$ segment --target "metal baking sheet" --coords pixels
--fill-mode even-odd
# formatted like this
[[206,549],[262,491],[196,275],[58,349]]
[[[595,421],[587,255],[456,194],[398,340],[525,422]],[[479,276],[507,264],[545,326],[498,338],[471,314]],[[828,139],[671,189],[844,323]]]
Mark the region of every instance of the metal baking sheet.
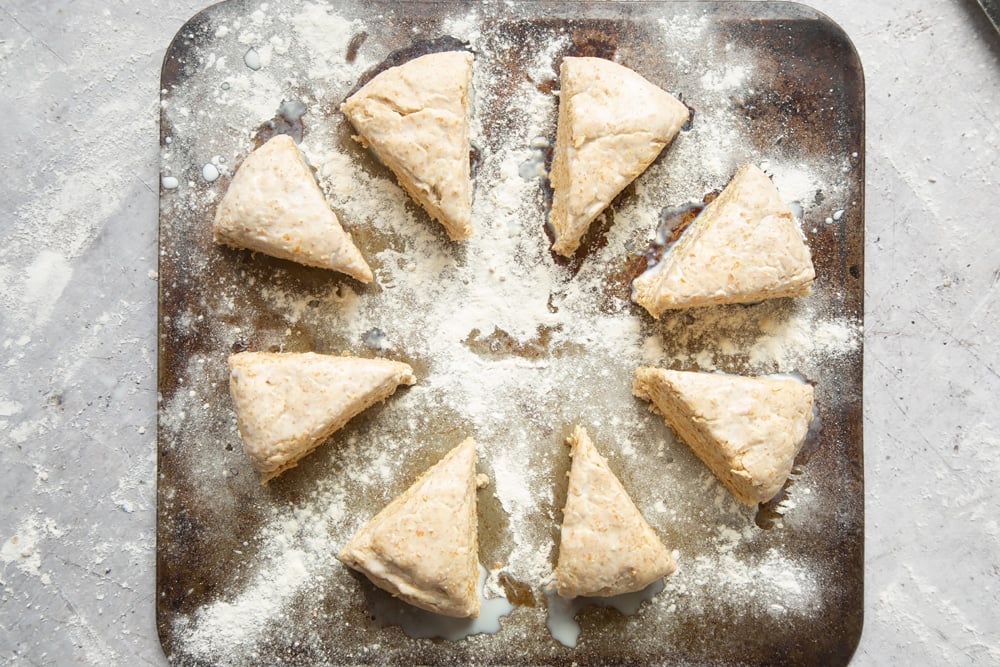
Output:
[[[863,613],[862,353],[864,212],[864,86],[861,65],[847,35],[827,18],[801,4],[761,2],[407,2],[255,3],[232,0],[207,8],[184,25],[167,51],[162,72],[160,238],[157,622],[164,651],[173,664],[565,664],[832,665],[848,663],[860,636]],[[719,322],[760,342],[802,307],[823,310],[828,319],[807,322],[803,343],[813,354],[798,365],[775,363],[771,371],[798,370],[816,385],[821,426],[798,462],[791,483],[776,501],[747,512],[734,508],[703,468],[638,401],[624,410],[643,426],[629,455],[613,451],[614,416],[591,422],[595,439],[666,543],[679,551],[679,569],[661,593],[632,617],[593,607],[580,612],[581,642],[573,649],[554,641],[546,628],[541,582],[500,577],[516,608],[498,633],[453,642],[412,638],[371,615],[381,593],[316,550],[332,544],[316,537],[368,518],[470,429],[462,414],[446,406],[392,434],[417,394],[408,390],[363,414],[297,468],[263,488],[242,455],[228,400],[226,356],[243,349],[377,354],[377,348],[342,329],[347,301],[379,298],[385,285],[360,286],[345,276],[213,245],[210,228],[215,206],[239,160],[271,132],[320,133],[348,153],[374,182],[393,178],[353,141],[337,106],[358,82],[380,68],[419,52],[470,42],[478,66],[505,74],[477,91],[478,161],[488,158],[487,137],[516,133],[516,119],[483,102],[498,90],[525,84],[538,51],[549,48],[553,67],[531,86],[552,95],[559,58],[568,54],[614,58],[680,95],[694,112],[692,127],[676,140],[711,148],[711,119],[725,113],[742,127],[741,155],[705,155],[721,174],[746,159],[825,168],[822,186],[797,202],[819,277],[815,294],[800,302],[733,307],[723,322],[700,312],[671,314],[656,324],[626,299],[644,247],[611,252],[609,238],[639,197],[636,184],[621,194],[571,262],[562,262],[567,285],[576,272],[604,271],[607,287],[594,297],[634,317],[642,335],[673,345],[675,368],[705,368],[703,352]],[[530,458],[554,493],[538,497],[535,534],[556,536],[568,460],[559,443],[570,425],[565,418],[542,425],[530,404],[509,425],[511,439],[537,428],[539,454]],[[513,529],[501,499],[488,489],[480,494],[481,563],[502,565],[513,555],[505,536]],[[502,333],[470,332],[464,344],[490,358],[543,359],[585,353],[575,349],[550,350],[545,335],[526,344]],[[384,259],[402,243],[391,231],[341,216],[383,283],[407,279]],[[362,445],[368,439],[395,436],[421,442],[371,481],[345,479],[378,463]],[[808,568],[811,588],[801,610],[782,603],[785,562]],[[856,342],[829,364],[817,340],[828,323],[850,323]],[[663,215],[724,185],[726,179],[704,179],[704,187],[662,200]],[[412,363],[422,383],[433,371],[433,361],[404,346],[388,356]],[[335,488],[347,516],[316,516],[316,497]],[[739,351],[716,357],[711,369],[745,373],[751,354]],[[529,234],[546,234],[541,223],[550,193],[539,178]],[[627,371],[607,380],[581,360],[590,381],[627,396]],[[303,24],[300,17],[335,15],[352,30],[342,34]],[[303,122],[272,117],[285,99],[306,101]],[[494,474],[496,445],[481,441],[481,470]],[[683,149],[670,146],[651,169],[663,174]],[[282,560],[282,516],[297,522]],[[399,194],[407,214],[431,231],[432,223]],[[487,185],[481,165],[476,174],[477,203]],[[543,556],[555,554],[551,539],[536,548]],[[554,137],[554,96],[545,131]],[[746,77],[726,94],[727,75]],[[656,230],[647,226],[635,238],[650,240]]]
[[995,0],[977,0],[994,28],[1000,31],[1000,4]]

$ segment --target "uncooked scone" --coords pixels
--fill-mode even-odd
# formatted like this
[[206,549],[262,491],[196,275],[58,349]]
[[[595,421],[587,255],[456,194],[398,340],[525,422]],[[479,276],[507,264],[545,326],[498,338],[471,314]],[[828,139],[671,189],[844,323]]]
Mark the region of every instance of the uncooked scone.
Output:
[[310,353],[280,353],[242,352],[229,356],[230,389],[245,452],[265,483],[285,470],[292,467],[360,412],[393,394],[400,384],[413,384],[415,380],[411,367],[405,363],[381,359],[371,359]]
[[553,190],[553,199],[549,222],[555,235],[553,250],[567,257],[573,255],[589,225],[629,183],[645,170],[676,135],[690,116],[685,105],[632,70],[605,59],[589,57],[564,57],[560,69],[559,116],[550,179]]
[[217,209],[214,224],[214,242],[244,248],[307,265],[336,270],[366,283],[373,279],[372,271],[330,207],[292,138],[286,135],[277,135],[249,155],[238,169]]
[[673,557],[643,517],[603,457],[597,451],[583,427],[577,425],[567,442],[571,447],[572,464],[561,532],[558,562],[554,574],[559,595],[565,597],[588,596],[612,596],[640,590],[674,571],[676,566]]
[[771,180],[758,167],[749,164],[740,168],[721,194],[705,208],[660,262],[633,281],[633,299],[657,318],[664,310],[733,303],[751,303],[777,297],[803,296],[809,294],[815,274],[808,247],[792,212],[782,200]]
[[360,135],[357,139],[371,148],[381,161],[393,171],[402,187],[435,219],[442,223],[452,240],[462,240],[472,236],[469,119],[469,90],[472,73],[473,54],[463,51],[450,51],[425,55],[380,73],[343,103],[341,109]]
[[469,437],[420,476],[404,493],[397,497],[355,534],[336,556],[346,565],[363,573],[377,586],[408,603],[429,611],[457,618],[478,617],[480,606],[478,591],[478,530],[476,489],[484,481],[476,475],[476,443]]
[[779,377],[747,377],[714,373],[685,372],[646,367],[636,370],[633,388],[635,396],[652,402],[651,409],[660,414],[674,431],[712,471],[738,501],[751,505],[768,501],[778,493],[789,476],[795,458],[803,444],[813,417],[814,390],[811,385],[793,378]]

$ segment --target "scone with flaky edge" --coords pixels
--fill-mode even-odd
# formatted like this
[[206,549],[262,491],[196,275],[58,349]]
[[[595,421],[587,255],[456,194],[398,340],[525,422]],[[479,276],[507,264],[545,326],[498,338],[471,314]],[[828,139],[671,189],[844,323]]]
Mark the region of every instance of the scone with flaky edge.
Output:
[[803,445],[813,414],[814,391],[811,385],[793,378],[781,377],[749,377],[712,373],[688,372],[642,367],[635,372],[633,392],[639,398],[650,401],[652,410],[662,415],[673,430],[711,470],[739,502],[751,505],[768,501],[778,493],[790,474],[794,460]]
[[265,483],[297,463],[363,410],[393,394],[400,384],[414,385],[415,378],[411,367],[405,363],[381,359],[372,359],[311,353],[280,353],[242,352],[229,356],[230,391],[245,452]]
[[249,155],[238,169],[216,211],[214,223],[214,238],[217,243],[244,248],[307,265],[339,271],[366,283],[373,280],[372,271],[329,205],[292,138],[286,135],[277,135]]
[[572,462],[560,541],[558,561],[554,574],[558,593],[564,597],[589,596],[612,596],[640,590],[674,571],[676,567],[673,557],[636,507],[620,482],[610,469],[605,458],[598,453],[584,428],[577,425],[567,442],[571,447]]
[[476,475],[476,443],[469,437],[425,472],[402,494],[393,500],[354,535],[336,556],[346,565],[364,574],[377,586],[406,602],[422,609],[448,616],[462,618],[478,617],[480,607],[478,591],[478,530],[476,489],[488,483],[485,475]]
[[462,240],[472,236],[469,120],[470,88],[473,54],[463,51],[450,51],[425,55],[380,73],[344,102],[340,107],[360,136],[354,137],[372,149],[377,156],[396,176],[402,188],[435,219],[442,223],[452,240]]
[[660,262],[633,281],[632,299],[657,317],[665,310],[733,303],[751,303],[771,298],[802,296],[809,294],[815,274],[809,250],[797,221],[771,181],[758,167],[749,164],[740,168],[721,194],[704,209]]
[[644,171],[675,136],[690,116],[684,104],[630,69],[604,59],[589,57],[564,57],[560,67],[560,85],[557,133],[550,176],[553,198],[549,221],[555,236],[553,251],[568,257],[573,255],[590,224],[626,186]]

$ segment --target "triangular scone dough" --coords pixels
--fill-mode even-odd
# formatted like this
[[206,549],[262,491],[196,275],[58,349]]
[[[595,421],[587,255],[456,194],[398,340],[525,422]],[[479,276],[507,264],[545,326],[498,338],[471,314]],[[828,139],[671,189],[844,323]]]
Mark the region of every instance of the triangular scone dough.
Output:
[[249,155],[238,169],[217,209],[214,225],[214,238],[217,243],[248,249],[306,265],[336,270],[366,283],[373,279],[372,271],[330,207],[292,138],[286,135],[277,135]]
[[477,486],[475,442],[470,437],[421,475],[405,492],[396,498],[356,533],[337,556],[344,564],[363,573],[377,586],[408,603],[428,611],[459,618],[478,617],[480,605],[477,588],[478,573]]
[[649,166],[689,118],[689,112],[683,103],[631,70],[607,60],[590,57],[566,57],[561,61],[560,76],[559,115],[550,179],[553,190],[550,224],[555,235],[554,251],[568,257],[577,250],[581,238],[591,223],[623,189]]
[[452,240],[461,240],[472,236],[469,119],[469,89],[472,73],[473,54],[463,51],[451,51],[425,55],[380,73],[342,104],[341,109],[359,133],[358,139],[372,149],[381,161],[393,171],[402,187],[435,219],[441,222]]
[[675,563],[670,553],[643,517],[603,457],[598,453],[584,428],[576,426],[568,442],[571,446],[572,465],[561,533],[558,562],[555,571],[555,580],[559,595],[565,597],[588,596],[612,596],[640,590],[675,570]]
[[813,417],[814,390],[811,385],[792,378],[764,377],[747,377],[710,373],[685,372],[643,367],[636,370],[633,391],[637,397],[653,402],[651,408],[661,414],[676,433],[712,471],[739,501],[751,505],[768,501],[779,492],[790,473],[795,457],[801,448]]
[[815,274],[808,247],[792,212],[784,203],[772,182],[758,167],[749,164],[740,168],[732,180],[717,198],[705,208],[661,261],[634,281],[632,298],[657,318],[664,310],[731,303],[750,303],[777,297],[802,296],[809,294]]
[[230,390],[245,451],[265,484],[272,478],[296,464],[352,418],[373,404],[390,396],[400,384],[414,384],[412,367],[404,363],[381,359],[370,359],[309,353],[278,353],[244,352],[229,356]]

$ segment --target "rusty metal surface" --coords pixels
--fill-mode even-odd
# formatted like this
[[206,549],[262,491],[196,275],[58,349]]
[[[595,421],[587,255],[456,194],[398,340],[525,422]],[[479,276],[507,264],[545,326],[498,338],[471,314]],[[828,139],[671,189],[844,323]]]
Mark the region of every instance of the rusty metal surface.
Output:
[[[319,607],[296,606],[282,624],[270,627],[258,653],[259,664],[631,664],[847,664],[861,633],[863,576],[862,353],[860,347],[847,362],[808,379],[816,382],[823,423],[818,443],[807,462],[821,509],[813,514],[811,524],[781,536],[781,548],[822,565],[822,611],[804,620],[755,615],[734,605],[708,619],[693,614],[661,633],[653,626],[597,609],[580,618],[588,641],[575,651],[554,643],[537,615],[515,615],[500,633],[460,643],[414,640],[367,622],[365,609],[343,610],[341,599],[325,598]],[[705,17],[714,25],[713,37],[753,53],[757,71],[773,73],[770,87],[758,87],[738,104],[759,149],[798,150],[810,155],[854,155],[843,185],[856,210],[842,225],[817,225],[807,217],[804,224],[818,274],[838,296],[842,315],[860,320],[863,314],[864,86],[860,62],[845,33],[820,15],[802,6],[783,3],[542,3],[483,5],[507,34],[523,35],[526,43],[536,43],[561,30],[574,38],[566,54],[610,57],[619,52],[654,73],[671,68],[662,58],[662,44],[648,38],[649,22],[683,13]],[[246,583],[252,572],[233,561],[275,509],[296,504],[330,469],[301,466],[264,492],[248,469],[239,467],[240,452],[229,421],[190,415],[165,425],[161,408],[158,454],[157,619],[165,653],[179,664],[213,664],[189,653],[177,636],[177,620]],[[234,350],[268,347],[269,333],[288,326],[271,304],[238,287],[251,281],[260,285],[279,272],[287,289],[310,293],[347,280],[324,271],[214,247],[211,237],[212,202],[197,207],[161,191],[160,232],[159,388],[161,407],[188,390],[195,359],[216,359],[204,369],[205,386],[197,389],[213,405],[228,404],[224,358]],[[387,54],[442,35],[442,22],[463,3],[381,3],[338,4],[338,9],[372,25],[367,38]],[[180,32],[165,57],[161,88],[167,105],[179,90],[198,90],[200,66],[218,38],[212,26],[226,18],[249,14],[254,6],[237,1],[218,4],[193,18]],[[286,349],[340,350],[353,344],[322,324],[322,303],[315,314],[289,333]],[[232,134],[222,123],[215,126],[216,135],[178,133],[164,113],[160,138],[171,137],[170,151],[198,164],[206,144]],[[224,340],[190,314],[215,313],[235,289],[242,299],[227,311],[246,335]],[[482,503],[483,563],[502,538],[503,512],[496,503]],[[701,64],[694,53],[688,74],[674,76],[676,90],[696,90]],[[377,249],[392,241],[353,230],[360,246]],[[379,407],[350,423],[346,434],[363,434]],[[488,131],[502,134],[507,119],[499,115],[482,118]],[[603,238],[598,229],[573,261],[583,259]],[[456,417],[442,414],[440,429],[447,432]],[[678,600],[677,618],[684,619],[686,605],[697,601]],[[523,62],[511,62],[511,77],[519,76]],[[405,358],[421,373],[421,359]],[[231,467],[242,474],[217,475]],[[326,623],[332,616],[352,623]],[[196,448],[200,463],[189,460]],[[685,100],[697,108],[695,95]]]

